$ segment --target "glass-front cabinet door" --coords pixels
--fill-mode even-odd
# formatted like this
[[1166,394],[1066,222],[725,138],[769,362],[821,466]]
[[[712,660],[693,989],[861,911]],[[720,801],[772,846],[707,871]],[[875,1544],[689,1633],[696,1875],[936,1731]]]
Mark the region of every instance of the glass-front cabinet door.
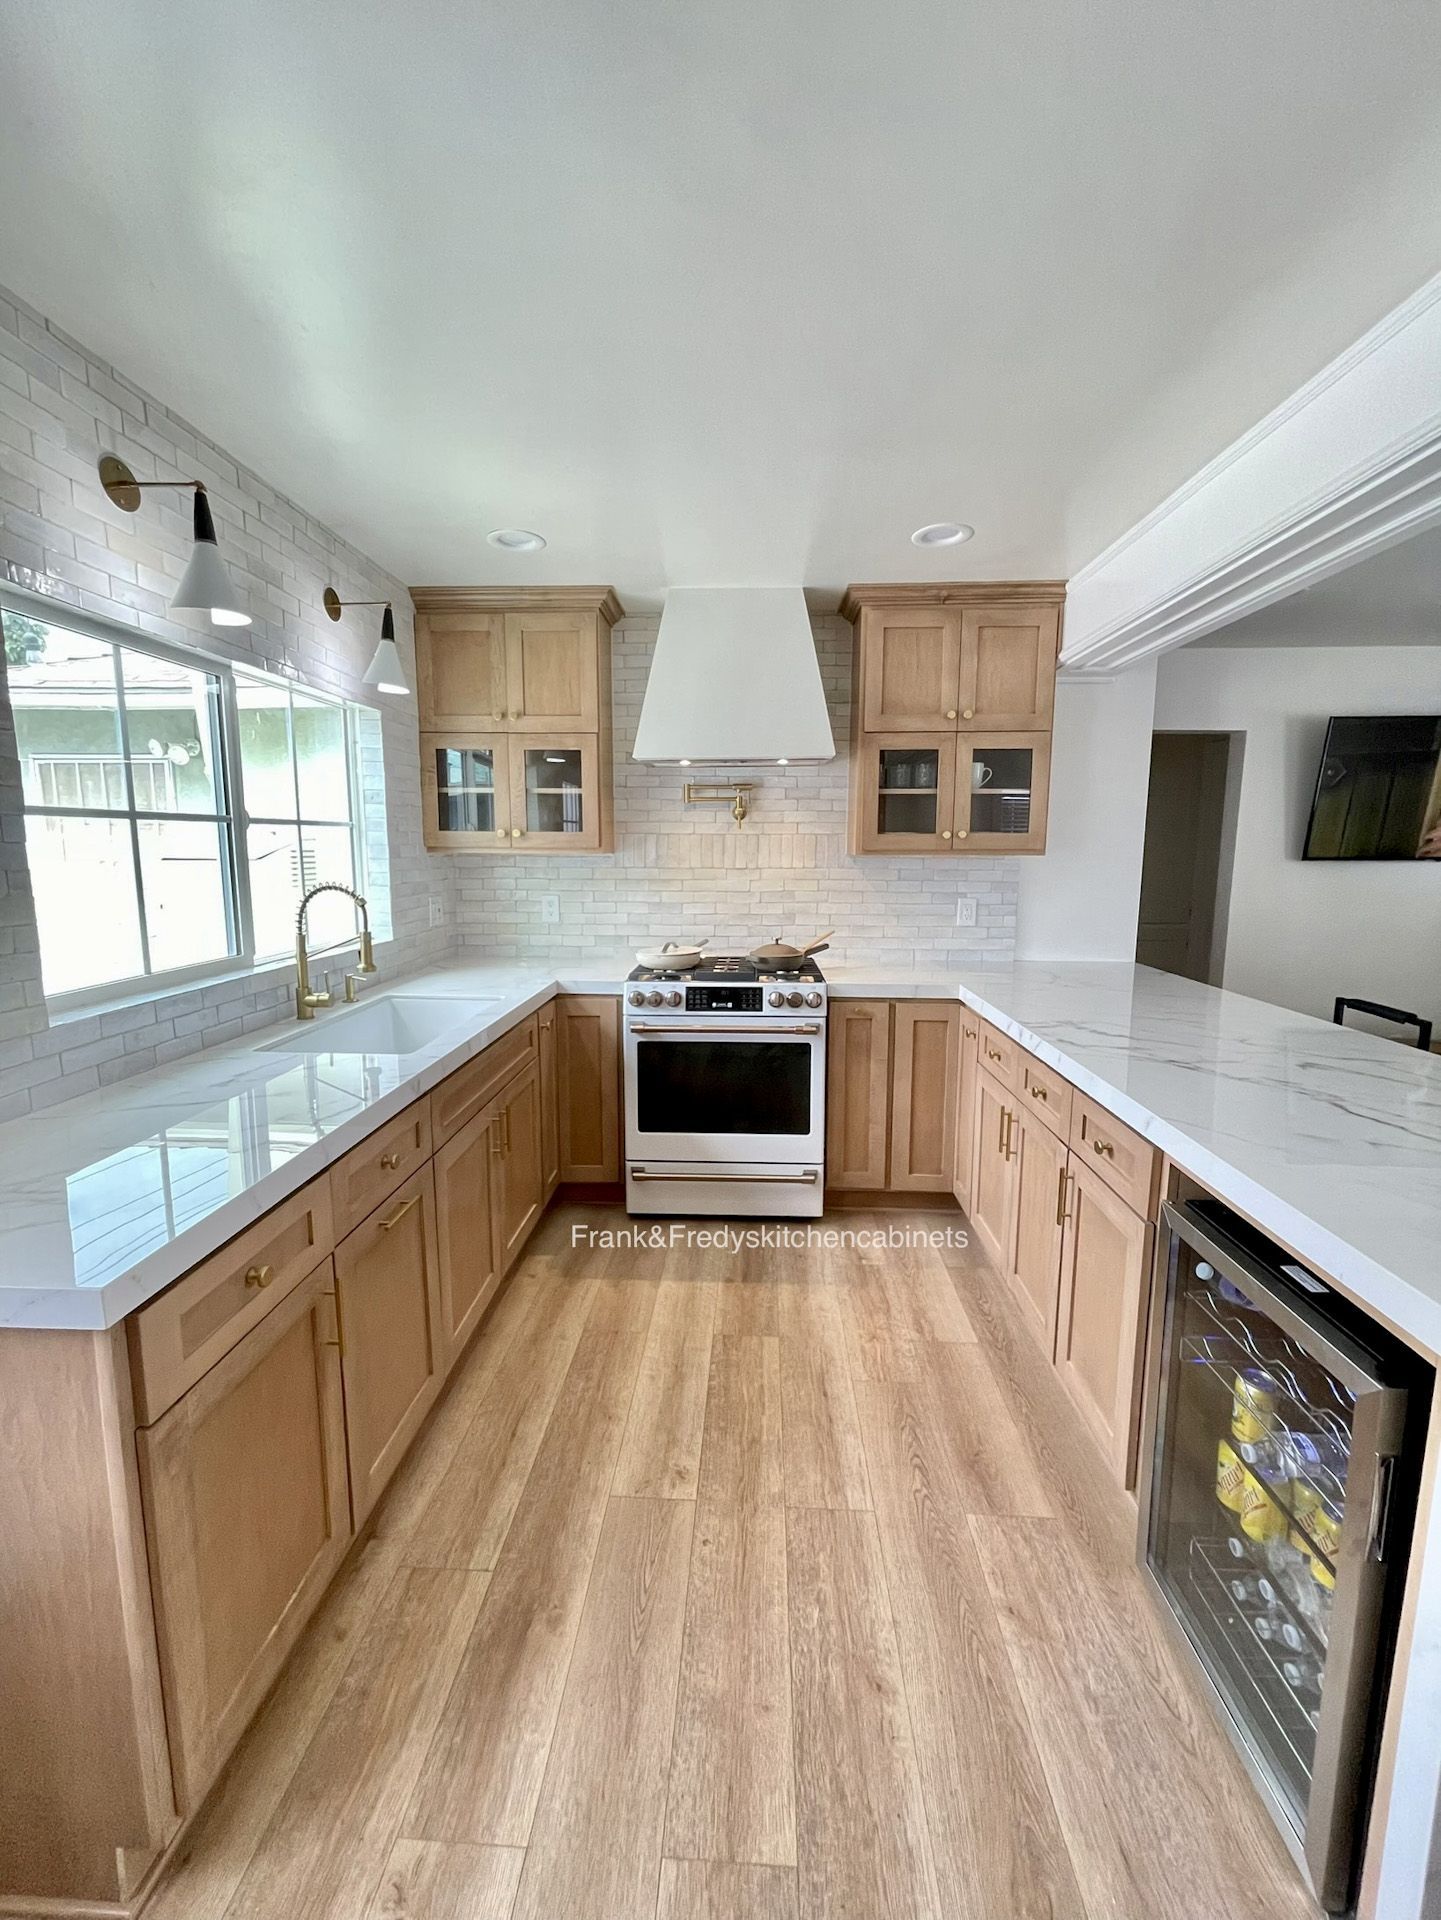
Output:
[[958,740],[955,788],[955,845],[959,851],[977,853],[1042,852],[1045,844],[1051,736],[1039,733],[962,734]]
[[947,852],[954,846],[956,736],[905,734],[862,736],[866,758],[860,802],[862,809],[860,847],[865,852]]
[[425,845],[433,850],[498,850],[512,845],[511,793],[509,767],[512,746],[503,735],[457,734],[423,734],[421,742],[422,795]]
[[512,736],[510,743],[511,808],[509,825],[512,849],[523,851],[547,849],[577,851],[601,846],[600,795],[597,736],[576,734],[531,739]]

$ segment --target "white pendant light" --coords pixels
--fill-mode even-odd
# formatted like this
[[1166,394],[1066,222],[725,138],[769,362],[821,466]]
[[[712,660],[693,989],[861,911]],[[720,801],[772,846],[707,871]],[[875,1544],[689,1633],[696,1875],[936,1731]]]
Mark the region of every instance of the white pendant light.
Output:
[[332,587],[327,586],[323,594],[322,603],[329,619],[338,622],[345,607],[383,605],[381,637],[370,663],[363,676],[363,683],[381,693],[403,696],[410,694],[404,668],[396,643],[391,602],[372,601],[342,601]]
[[137,481],[129,466],[113,454],[105,454],[97,462],[102,488],[111,502],[126,512],[138,512],[143,487],[194,488],[194,524],[195,545],[178,589],[170,603],[172,610],[207,610],[214,626],[243,627],[251,625],[251,615],[246,611],[221,558],[204,483],[199,481]]

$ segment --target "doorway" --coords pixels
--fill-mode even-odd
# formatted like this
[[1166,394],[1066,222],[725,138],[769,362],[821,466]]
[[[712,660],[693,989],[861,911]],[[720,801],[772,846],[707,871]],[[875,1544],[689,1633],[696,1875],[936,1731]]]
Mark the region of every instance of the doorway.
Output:
[[1240,757],[1240,739],[1224,732],[1157,732],[1153,737],[1145,832],[1136,958],[1139,963],[1214,985],[1221,984]]

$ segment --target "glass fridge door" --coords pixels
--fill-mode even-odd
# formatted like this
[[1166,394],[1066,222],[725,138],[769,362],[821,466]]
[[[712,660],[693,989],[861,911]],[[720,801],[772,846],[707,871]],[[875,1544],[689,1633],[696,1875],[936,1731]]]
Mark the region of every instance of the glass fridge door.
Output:
[[1171,1241],[1143,1561],[1221,1699],[1252,1767],[1304,1858],[1323,1905],[1344,1906],[1350,1876],[1352,1815],[1363,1754],[1386,1550],[1382,1535],[1392,1459],[1400,1443],[1406,1394],[1382,1385],[1375,1358],[1312,1306],[1304,1294],[1190,1210],[1165,1207]]

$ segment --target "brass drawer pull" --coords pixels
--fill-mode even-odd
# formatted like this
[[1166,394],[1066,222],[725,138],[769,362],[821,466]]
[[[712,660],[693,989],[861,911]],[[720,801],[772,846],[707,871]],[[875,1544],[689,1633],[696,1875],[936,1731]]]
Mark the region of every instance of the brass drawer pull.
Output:
[[988,1043],[984,1043],[987,1057],[992,1060],[998,1062],[1002,1060],[1004,1056],[1002,1051],[992,1049]]
[[1056,1222],[1058,1227],[1064,1226],[1069,1216],[1066,1201],[1068,1174],[1067,1169],[1063,1164],[1059,1170]]
[[1098,1155],[1114,1159],[1114,1148],[1112,1143],[1093,1136],[1093,1151]]
[[262,1290],[268,1287],[273,1281],[274,1271],[271,1263],[254,1264],[245,1271],[244,1283],[247,1288]]
[[380,1157],[380,1167],[385,1170],[395,1170],[400,1164],[401,1156],[399,1152],[387,1152]]
[[382,1232],[388,1232],[394,1229],[403,1218],[415,1207],[419,1204],[421,1196],[416,1193],[400,1205],[390,1217],[379,1222],[379,1227]]
[[1039,1099],[1043,1101],[1048,1101],[1048,1090],[1038,1083],[1031,1083],[1029,1090],[1032,1099]]

